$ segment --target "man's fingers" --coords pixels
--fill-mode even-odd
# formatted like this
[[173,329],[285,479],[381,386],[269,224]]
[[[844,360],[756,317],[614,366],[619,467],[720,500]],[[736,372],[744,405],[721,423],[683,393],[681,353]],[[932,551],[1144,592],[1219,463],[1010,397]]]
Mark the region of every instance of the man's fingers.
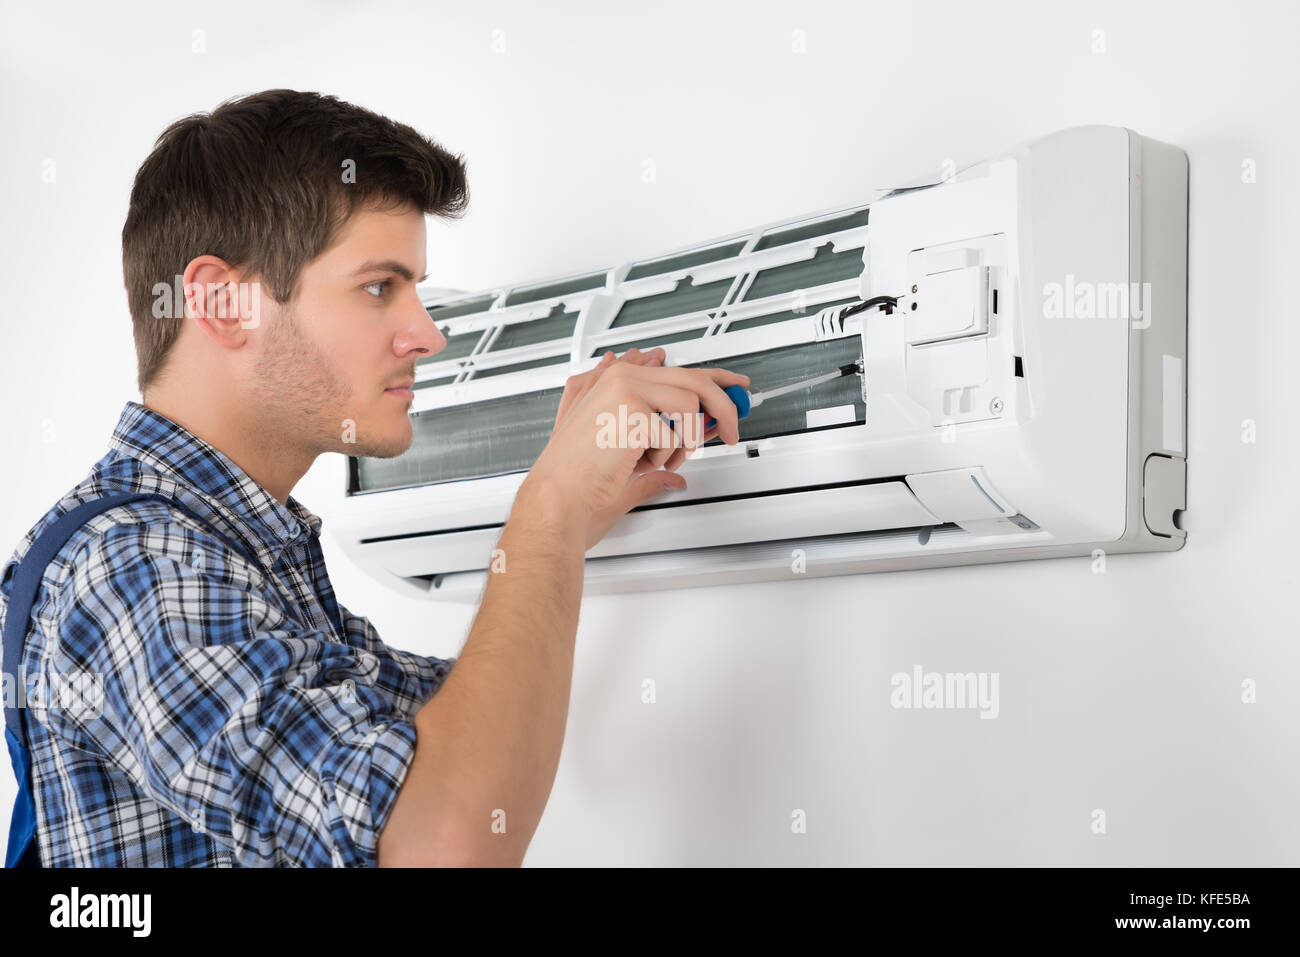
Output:
[[626,361],[645,366],[662,365],[666,353],[662,347],[656,347],[643,353],[638,348],[633,347],[619,357],[622,361]]
[[[637,364],[629,363],[623,373],[633,379],[631,387],[656,410],[675,413],[690,413],[701,409],[718,422],[718,434],[730,445],[739,440],[738,411],[734,402],[723,390],[723,385],[749,386],[749,376],[723,369],[690,369],[668,366],[641,373]],[[681,401],[676,397],[682,392],[687,392],[693,397],[689,404],[672,406],[669,401]]]
[[625,443],[642,450],[633,468],[633,475],[658,468],[684,445],[683,414],[675,411],[695,400],[689,391],[661,385],[654,387],[651,394],[647,394],[644,384],[638,383],[633,389],[627,409],[628,432],[620,438],[620,444]]
[[683,416],[679,414],[666,414],[661,417],[660,444],[651,449],[647,457],[651,465],[657,469],[683,449]]
[[657,366],[662,364],[665,353],[661,346],[643,353],[633,347],[621,356],[607,349],[595,366],[583,373],[578,374],[569,378],[557,412],[556,420],[557,424],[567,418],[568,413],[591,389],[602,374],[616,362],[625,362],[631,364],[645,366]]
[[686,487],[685,479],[674,473],[656,471],[645,473],[632,480],[622,494],[619,504],[620,513],[624,513],[649,499],[668,491],[680,490]]

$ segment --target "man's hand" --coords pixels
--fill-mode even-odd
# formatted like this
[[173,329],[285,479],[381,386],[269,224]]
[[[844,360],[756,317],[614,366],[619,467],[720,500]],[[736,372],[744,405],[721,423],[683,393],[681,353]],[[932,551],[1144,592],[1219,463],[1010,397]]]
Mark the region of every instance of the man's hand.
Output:
[[[698,446],[719,435],[730,445],[738,441],[737,410],[722,388],[734,384],[749,385],[749,377],[721,369],[685,369],[662,366],[664,349],[656,348],[643,353],[635,348],[618,357],[607,351],[595,368],[567,379],[551,438],[525,481],[585,506],[587,521],[586,548],[593,547],[628,510],[664,491],[685,489],[687,483],[675,471]],[[598,441],[599,417],[605,412],[619,420],[619,405],[625,406],[627,415],[657,416],[661,411],[676,423],[676,429],[630,430],[618,448],[602,448]],[[706,431],[682,427],[687,417],[699,415],[701,407],[718,422]]]

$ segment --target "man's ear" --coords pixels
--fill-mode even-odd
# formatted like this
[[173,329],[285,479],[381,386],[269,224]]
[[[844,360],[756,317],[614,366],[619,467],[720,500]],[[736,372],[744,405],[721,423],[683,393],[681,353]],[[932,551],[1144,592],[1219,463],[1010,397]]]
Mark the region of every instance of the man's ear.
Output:
[[239,348],[247,341],[249,329],[256,328],[260,321],[260,282],[246,282],[242,272],[218,257],[206,255],[190,260],[183,276],[186,320],[195,324],[200,331],[213,342],[226,348]]

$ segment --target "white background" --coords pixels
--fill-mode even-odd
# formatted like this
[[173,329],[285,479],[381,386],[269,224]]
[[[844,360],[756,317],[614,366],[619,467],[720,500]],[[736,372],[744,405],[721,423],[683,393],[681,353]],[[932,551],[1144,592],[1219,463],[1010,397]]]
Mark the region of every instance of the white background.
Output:
[[[464,222],[430,221],[429,282],[468,290],[600,268],[785,217],[867,201],[880,189],[985,159],[1020,141],[1078,123],[1116,124],[1182,147],[1191,157],[1188,546],[1178,554],[1113,556],[1103,576],[1081,558],[587,599],[583,607],[566,744],[554,789],[527,864],[1299,865],[1295,515],[1297,184],[1296,11],[1281,3],[696,3],[532,4],[170,3],[5,6],[0,39],[0,212],[4,286],[0,535],[4,553],[101,455],[124,402],[137,397],[119,240],[133,175],[166,123],[240,93],[278,86],[332,93],[410,124],[467,158],[473,200]],[[325,536],[336,590],[393,645],[446,656],[462,646],[474,609],[399,599],[352,568]],[[1000,674],[1000,715],[892,709],[889,676],[924,669]],[[294,492],[323,513],[342,491],[341,458],[326,456]],[[14,783],[6,762],[0,800],[6,826]],[[657,703],[641,703],[643,679],[657,682]],[[791,833],[794,810],[807,813],[807,834]],[[1258,683],[1258,703],[1242,703],[1245,680]],[[1093,833],[1093,810],[1106,811],[1106,834]],[[1242,183],[1244,161],[1256,162],[1258,182]],[[1256,422],[1258,441],[1242,442],[1245,419]],[[41,182],[44,161],[55,160],[56,182]]]

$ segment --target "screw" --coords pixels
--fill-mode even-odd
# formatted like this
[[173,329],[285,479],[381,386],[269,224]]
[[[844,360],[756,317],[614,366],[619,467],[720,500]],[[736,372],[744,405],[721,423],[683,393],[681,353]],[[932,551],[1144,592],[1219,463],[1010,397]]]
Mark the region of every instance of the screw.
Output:
[[918,290],[918,285],[914,283],[911,287],[911,292],[912,294],[916,294]]
[[990,402],[989,408],[994,415],[998,415],[1002,413],[1004,406],[1003,400],[998,397],[994,397]]

